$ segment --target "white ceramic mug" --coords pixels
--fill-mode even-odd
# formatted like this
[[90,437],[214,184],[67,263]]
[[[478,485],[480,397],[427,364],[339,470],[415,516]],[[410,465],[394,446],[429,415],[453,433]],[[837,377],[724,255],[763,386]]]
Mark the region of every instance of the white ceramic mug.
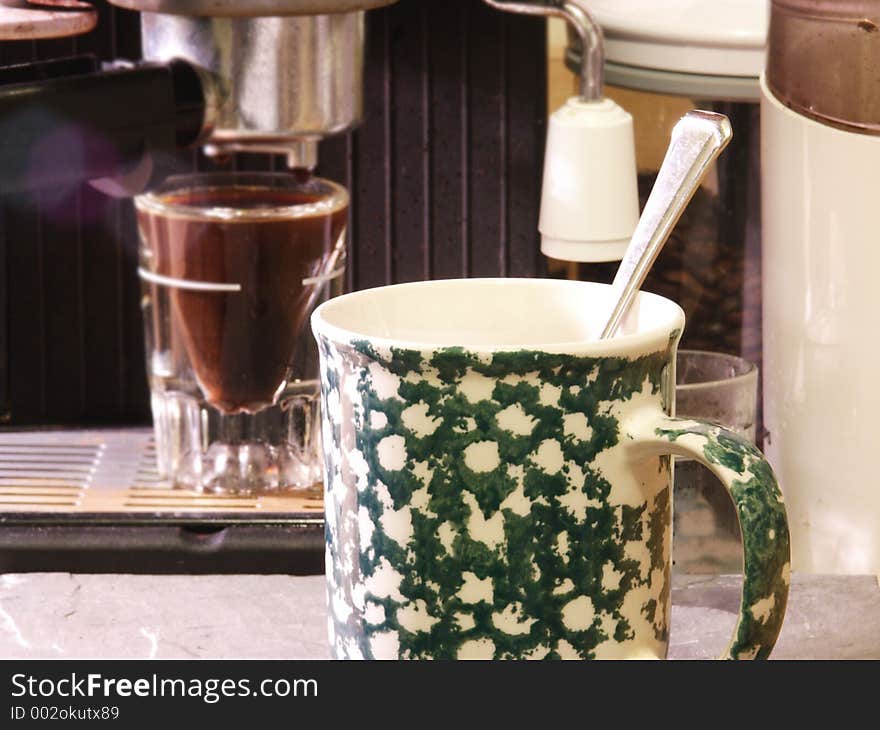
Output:
[[725,656],[739,658],[766,657],[772,649],[784,615],[789,583],[789,543],[784,507],[769,465],[754,447],[735,434],[704,422],[673,419],[676,350],[685,319],[676,303],[643,292],[624,333],[609,341],[595,340],[610,291],[607,286],[559,280],[497,279],[424,282],[363,291],[334,299],[318,308],[311,319],[320,348],[326,481],[327,571],[331,643],[338,658],[663,658],[668,646],[671,557],[671,454],[691,456],[711,469],[728,489],[736,505],[744,539],[744,598],[735,634]]

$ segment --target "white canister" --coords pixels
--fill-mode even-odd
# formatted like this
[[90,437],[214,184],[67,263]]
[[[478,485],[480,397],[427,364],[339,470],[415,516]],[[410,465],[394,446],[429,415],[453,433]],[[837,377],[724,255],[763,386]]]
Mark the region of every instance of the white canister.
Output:
[[793,567],[796,571],[843,574],[880,574],[880,483],[877,458],[880,447],[880,339],[877,335],[880,318],[880,137],[837,128],[802,115],[782,104],[764,81],[762,85],[762,160],[764,344],[765,452],[780,477],[791,524]]

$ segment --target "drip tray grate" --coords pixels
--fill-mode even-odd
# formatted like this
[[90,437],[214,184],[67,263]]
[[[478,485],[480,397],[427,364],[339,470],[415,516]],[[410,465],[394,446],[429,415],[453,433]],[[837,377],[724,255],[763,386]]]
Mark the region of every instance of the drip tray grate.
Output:
[[173,489],[156,471],[152,429],[132,429],[89,431],[71,430],[0,433],[0,521],[26,515],[50,517],[54,519],[92,517],[97,519],[150,517],[158,521],[185,521],[213,516],[250,522],[281,520],[314,525],[323,523],[323,502],[311,495],[285,495],[252,497],[205,494]]

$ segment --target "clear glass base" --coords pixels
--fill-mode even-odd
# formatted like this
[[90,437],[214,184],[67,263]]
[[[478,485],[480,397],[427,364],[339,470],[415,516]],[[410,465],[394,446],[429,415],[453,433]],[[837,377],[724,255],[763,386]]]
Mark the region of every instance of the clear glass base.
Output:
[[244,413],[230,414],[221,412],[199,399],[180,392],[153,390],[152,399],[158,472],[178,488],[214,494],[245,495],[261,495],[293,492],[320,495],[322,488],[318,383],[298,383],[296,390],[278,404],[253,414]]
[[316,474],[315,465],[304,460],[299,452],[288,444],[278,446],[262,443],[245,443],[233,445],[214,443],[205,454],[189,452],[184,455],[175,476],[175,486],[203,492],[225,494],[249,494],[287,491],[291,489],[307,489],[321,479],[320,470]]

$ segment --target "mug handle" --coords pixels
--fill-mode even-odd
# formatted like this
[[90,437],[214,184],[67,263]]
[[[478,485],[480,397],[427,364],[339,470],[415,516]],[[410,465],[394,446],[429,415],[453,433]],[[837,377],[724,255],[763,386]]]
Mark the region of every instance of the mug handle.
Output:
[[630,453],[633,458],[660,455],[687,456],[703,464],[718,477],[729,493],[735,506],[742,534],[744,578],[739,616],[732,640],[721,659],[766,659],[773,649],[783,622],[790,584],[790,537],[783,497],[771,467],[761,452],[752,444],[733,432],[711,423],[670,417],[652,412],[637,416],[629,423]]

